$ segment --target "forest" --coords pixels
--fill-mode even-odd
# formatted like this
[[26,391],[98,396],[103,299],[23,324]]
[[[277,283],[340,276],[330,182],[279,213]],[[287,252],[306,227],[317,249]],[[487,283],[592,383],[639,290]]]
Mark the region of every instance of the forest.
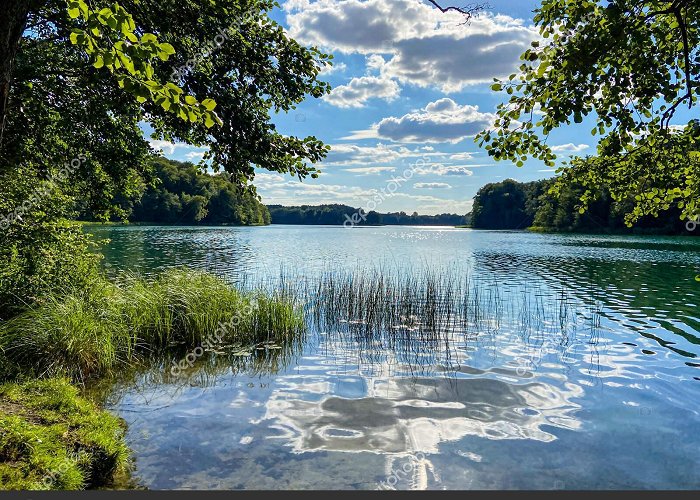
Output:
[[304,205],[300,206],[268,205],[272,224],[328,225],[400,225],[451,226],[464,225],[468,223],[468,216],[454,214],[420,215],[416,212],[408,214],[404,212],[382,213],[372,211],[365,213],[361,209],[341,204],[326,204],[315,206]]
[[240,225],[265,225],[270,223],[270,213],[251,191],[243,190],[224,173],[213,175],[203,172],[199,166],[189,162],[179,162],[160,157],[153,161],[153,173],[155,179],[138,200],[127,202],[123,208],[128,215],[128,220],[133,222],[196,225],[217,225],[221,224]]
[[629,212],[634,201],[615,201],[608,190],[601,187],[585,212],[579,209],[580,201],[585,189],[581,186],[574,184],[567,184],[556,193],[550,190],[559,179],[555,178],[522,183],[511,179],[485,185],[476,194],[471,215],[471,226],[477,229],[527,229],[558,232],[615,233],[681,234],[690,235],[698,233],[686,229],[686,221],[681,219],[681,211],[676,206],[662,211],[658,217],[642,216],[630,228],[625,221],[625,214]]

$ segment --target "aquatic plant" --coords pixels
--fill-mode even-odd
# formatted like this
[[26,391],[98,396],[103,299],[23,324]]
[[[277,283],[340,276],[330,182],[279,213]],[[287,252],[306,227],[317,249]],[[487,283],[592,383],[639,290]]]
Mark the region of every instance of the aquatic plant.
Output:
[[140,358],[168,350],[175,352],[202,345],[218,328],[221,332],[221,344],[244,346],[260,343],[279,344],[299,336],[303,329],[303,319],[291,297],[279,295],[266,295],[260,292],[241,292],[221,279],[198,271],[175,269],[149,280],[129,275],[122,276],[113,283],[101,277],[86,288],[47,298],[44,303],[0,324],[0,346],[7,363],[38,376],[65,375],[77,380],[106,373],[115,367],[137,362]]

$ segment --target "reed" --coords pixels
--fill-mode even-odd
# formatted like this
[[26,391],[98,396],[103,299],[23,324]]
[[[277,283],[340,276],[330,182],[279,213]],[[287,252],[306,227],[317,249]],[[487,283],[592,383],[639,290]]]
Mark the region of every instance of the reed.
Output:
[[279,295],[268,296],[260,292],[241,292],[221,279],[196,271],[175,269],[149,280],[127,275],[122,276],[113,283],[101,278],[87,288],[49,297],[41,304],[0,325],[0,348],[7,363],[40,377],[62,375],[79,380],[107,373],[116,367],[137,362],[140,358],[169,350],[180,351],[202,345],[216,332],[224,344],[244,345],[265,342],[269,344],[286,342],[302,334],[304,323],[301,314],[291,297]]

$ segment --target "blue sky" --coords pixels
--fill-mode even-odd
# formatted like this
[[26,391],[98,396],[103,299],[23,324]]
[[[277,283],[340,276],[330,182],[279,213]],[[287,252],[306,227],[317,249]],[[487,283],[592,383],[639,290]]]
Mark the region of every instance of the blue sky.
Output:
[[[528,161],[521,169],[507,162],[495,163],[473,141],[474,134],[490,124],[497,105],[506,97],[489,89],[493,78],[510,75],[518,65],[518,57],[537,36],[532,24],[532,11],[540,2],[533,0],[490,0],[490,9],[466,26],[458,13],[442,14],[424,0],[286,0],[272,17],[286,28],[290,35],[305,45],[316,45],[334,55],[334,67],[321,77],[332,84],[334,92],[322,99],[308,99],[292,112],[274,117],[281,133],[299,136],[315,135],[333,148],[327,159],[320,165],[321,177],[300,182],[294,178],[260,171],[254,183],[265,204],[287,205],[341,203],[382,212],[401,211],[431,214],[448,212],[464,214],[471,210],[472,198],[483,184],[509,178],[526,181],[549,177],[553,172],[538,161]],[[563,160],[570,154],[593,154],[596,139],[590,135],[591,119],[580,125],[557,130],[548,139]],[[157,144],[170,159],[199,161],[202,150],[181,145]]]

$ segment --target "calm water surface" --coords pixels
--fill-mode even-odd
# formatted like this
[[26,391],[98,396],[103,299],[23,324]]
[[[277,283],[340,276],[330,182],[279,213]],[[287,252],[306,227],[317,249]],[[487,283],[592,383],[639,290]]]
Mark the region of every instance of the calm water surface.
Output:
[[483,312],[475,323],[451,330],[441,341],[382,332],[368,339],[347,328],[312,328],[301,344],[273,355],[261,354],[247,358],[220,356],[202,359],[186,379],[168,377],[168,364],[125,377],[111,388],[107,405],[129,422],[128,440],[135,454],[137,479],[148,488],[284,488],[375,489],[379,487],[445,489],[488,488],[700,488],[700,284],[693,279],[700,271],[700,239],[532,234],[440,228],[362,228],[275,226],[252,228],[89,227],[97,237],[112,239],[104,248],[108,272],[126,269],[147,273],[182,264],[215,272],[233,281],[250,284],[281,274],[308,279],[330,269],[351,272],[380,268],[389,273],[416,274],[429,270],[479,282]]

